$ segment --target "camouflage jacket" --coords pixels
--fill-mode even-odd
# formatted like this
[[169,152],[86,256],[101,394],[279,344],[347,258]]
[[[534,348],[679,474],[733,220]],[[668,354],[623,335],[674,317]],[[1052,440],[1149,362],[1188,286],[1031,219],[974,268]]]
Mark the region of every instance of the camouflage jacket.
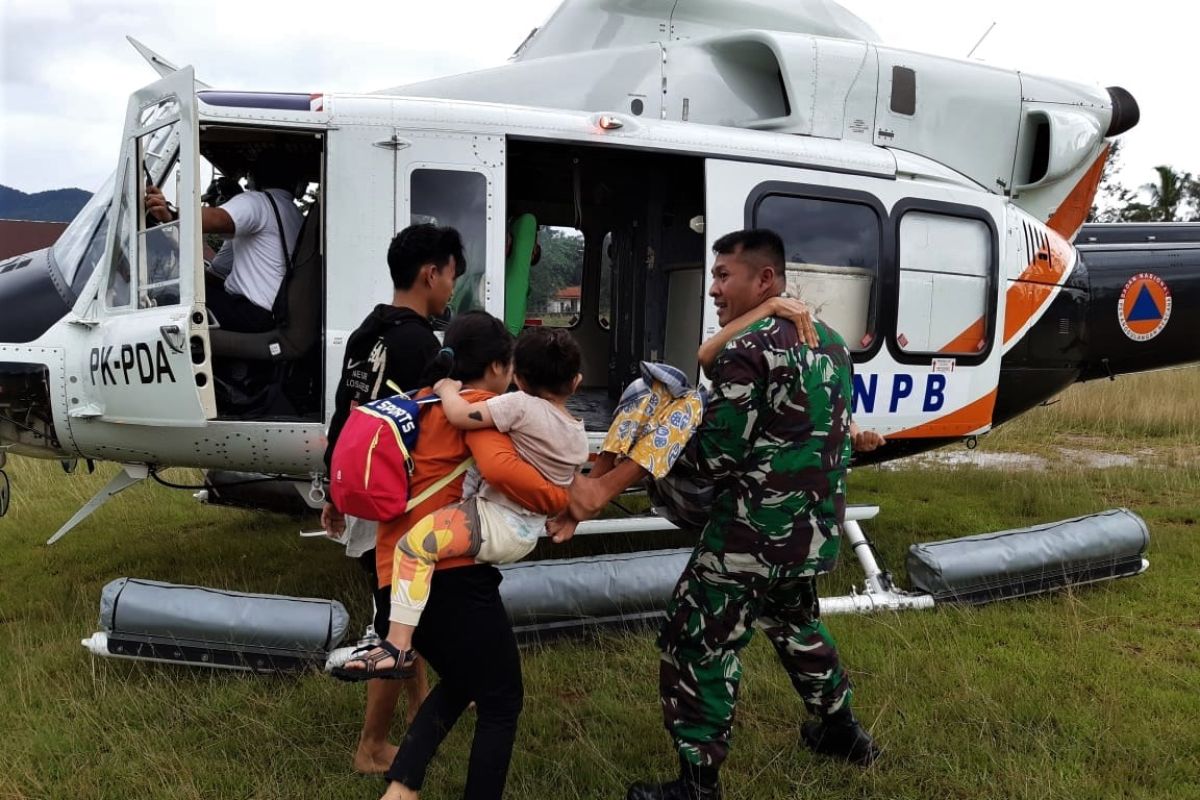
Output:
[[725,348],[715,363],[712,395],[697,435],[699,469],[713,479],[715,492],[710,520],[703,533],[705,545],[716,552],[746,555],[765,566],[782,568],[790,575],[816,575],[835,567],[845,506],[846,473],[851,453],[850,423],[852,368],[849,350],[836,332],[815,320],[820,343],[816,350],[802,344],[792,323],[769,317],[746,329]]

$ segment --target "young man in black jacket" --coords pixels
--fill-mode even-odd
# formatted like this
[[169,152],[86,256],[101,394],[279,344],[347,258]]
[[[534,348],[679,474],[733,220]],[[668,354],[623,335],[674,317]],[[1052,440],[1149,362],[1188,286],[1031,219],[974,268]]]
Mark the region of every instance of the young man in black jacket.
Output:
[[[429,318],[443,314],[454,290],[456,279],[464,273],[466,266],[461,237],[454,228],[423,224],[406,227],[390,242],[387,259],[395,290],[391,304],[379,304],[348,339],[324,460],[328,471],[336,442],[353,407],[396,392],[392,386],[410,392],[427,384],[422,377],[440,347]],[[364,773],[382,773],[389,767],[397,749],[387,739],[401,686],[407,687],[409,719],[415,713],[428,690],[423,666],[413,680],[403,682],[380,680],[368,681],[365,719],[354,760],[354,769]],[[375,604],[374,632],[382,638],[387,635],[390,598],[388,587],[379,588],[375,567],[375,523],[342,515],[331,502],[326,503],[321,518],[326,531],[332,537],[346,536],[347,555],[358,558],[369,576]]]

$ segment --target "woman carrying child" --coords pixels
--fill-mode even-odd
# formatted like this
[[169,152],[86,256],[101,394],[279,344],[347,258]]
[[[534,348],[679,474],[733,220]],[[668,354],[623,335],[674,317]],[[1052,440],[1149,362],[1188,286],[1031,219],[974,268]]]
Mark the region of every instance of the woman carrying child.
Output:
[[[440,678],[416,715],[387,774],[387,800],[416,797],[437,748],[469,704],[475,702],[477,718],[464,795],[469,798],[499,798],[503,793],[523,699],[520,659],[512,629],[499,594],[500,575],[494,566],[478,561],[469,548],[460,555],[441,553],[428,582],[428,600],[411,640]],[[421,412],[418,440],[412,454],[411,494],[416,496],[473,457],[479,472],[490,488],[536,514],[555,514],[566,506],[567,495],[561,486],[548,481],[518,454],[509,436],[493,428],[464,431],[451,424],[441,404],[433,403]],[[513,340],[501,321],[482,311],[459,314],[446,331],[442,361],[449,361],[449,377],[462,382],[465,403],[480,403],[506,391],[512,379]],[[403,573],[393,567],[398,542],[432,509],[462,508],[465,478],[459,478],[403,517],[380,525],[376,547],[380,580],[398,591],[394,580]],[[393,643],[388,642],[344,665],[340,677],[365,679],[400,675],[405,661]],[[447,526],[426,531],[434,540],[473,541],[467,513],[441,516]]]

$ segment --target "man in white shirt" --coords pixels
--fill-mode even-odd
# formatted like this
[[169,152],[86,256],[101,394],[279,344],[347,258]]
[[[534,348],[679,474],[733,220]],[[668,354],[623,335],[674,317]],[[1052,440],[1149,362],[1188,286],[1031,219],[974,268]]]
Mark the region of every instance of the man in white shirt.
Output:
[[[218,276],[206,273],[206,304],[222,329],[241,332],[266,332],[276,327],[271,308],[279,291],[304,218],[292,201],[296,175],[291,166],[282,156],[268,153],[261,156],[251,169],[255,188],[236,195],[218,208],[201,208],[202,231],[228,237],[233,256],[232,269],[223,283]],[[150,186],[146,192],[146,211],[160,221],[170,221],[174,216],[160,190]]]

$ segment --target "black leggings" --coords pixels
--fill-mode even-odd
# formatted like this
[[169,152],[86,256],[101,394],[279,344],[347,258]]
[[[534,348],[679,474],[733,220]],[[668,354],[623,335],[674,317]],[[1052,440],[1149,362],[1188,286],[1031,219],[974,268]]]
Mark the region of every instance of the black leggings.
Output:
[[273,330],[276,326],[272,312],[258,306],[245,296],[229,293],[226,289],[224,281],[210,273],[205,272],[206,306],[212,313],[220,327],[225,330],[235,332],[265,332]]
[[421,790],[427,769],[440,744],[471,701],[476,703],[477,721],[469,761],[464,797],[468,800],[497,800],[503,794],[523,700],[521,668],[515,637],[499,594],[500,573],[492,566],[478,565],[435,571],[429,601],[413,637],[414,647],[438,673],[439,680],[417,713],[386,776],[389,781],[398,781],[413,791]]

